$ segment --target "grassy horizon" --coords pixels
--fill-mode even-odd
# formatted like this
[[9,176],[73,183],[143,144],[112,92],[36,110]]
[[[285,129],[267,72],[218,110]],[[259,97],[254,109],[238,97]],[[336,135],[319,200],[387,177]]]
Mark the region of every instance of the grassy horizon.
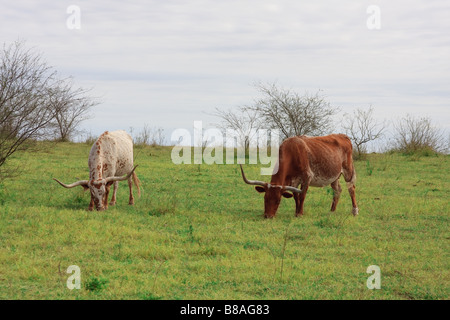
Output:
[[[126,182],[120,183],[116,206],[102,212],[88,212],[89,192],[83,192],[82,188],[63,189],[52,178],[68,183],[88,177],[87,159],[91,145],[67,142],[56,144],[30,152],[17,152],[9,165],[21,167],[20,176],[0,182],[0,299],[328,299],[449,299],[449,155],[412,157],[393,153],[368,155],[364,161],[356,161],[357,181],[356,193],[360,214],[356,217],[351,216],[351,201],[342,179],[343,190],[336,212],[329,212],[332,200],[332,188],[310,188],[305,200],[305,216],[294,218],[295,205],[293,199],[283,199],[275,219],[263,219],[263,197],[242,181],[238,165],[176,165],[171,162],[171,147],[135,147],[136,172],[142,184],[142,196],[138,198],[135,187],[135,206],[128,206],[128,188]],[[370,290],[366,287],[367,267],[377,265],[381,270],[381,290]],[[68,290],[66,284],[69,275],[66,271],[70,265],[78,265],[81,271],[81,289]],[[247,178],[269,181],[269,176],[260,176],[259,165],[245,165]]]

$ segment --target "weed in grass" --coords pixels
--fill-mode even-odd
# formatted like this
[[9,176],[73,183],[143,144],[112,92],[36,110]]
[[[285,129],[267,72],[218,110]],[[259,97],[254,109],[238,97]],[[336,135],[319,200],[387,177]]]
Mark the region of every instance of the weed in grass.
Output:
[[367,160],[366,163],[366,174],[369,176],[371,176],[373,172],[374,167],[371,165],[369,160]]
[[326,191],[327,195],[335,196],[334,195],[334,190],[330,187],[326,187]]
[[3,206],[6,202],[6,195],[4,189],[4,187],[2,183],[0,183],[0,205]]
[[120,259],[121,255],[121,251],[123,244],[122,246],[122,241],[118,241],[120,242],[113,247],[117,250],[117,251],[115,255],[114,256],[118,258],[116,259]]
[[277,271],[279,272],[279,282],[282,283],[283,279],[284,263],[287,245],[289,237],[289,233],[290,223],[286,228],[284,233],[283,240],[281,247],[279,250],[275,250],[268,246],[267,247],[269,250],[274,260],[274,264],[276,267],[277,263],[277,260],[280,259],[279,265],[279,270],[276,269],[278,268],[274,268],[273,280],[275,280]]
[[85,289],[92,292],[99,292],[104,289],[105,289],[108,283],[108,280],[104,278],[100,277],[92,277],[88,279],[85,284]]
[[158,277],[159,271],[160,273],[161,268],[163,265],[167,260],[164,260],[160,262],[155,271],[155,273],[153,281],[153,285],[152,289],[154,293],[155,291]]
[[182,240],[186,243],[194,243],[198,241],[194,235],[194,228],[192,224],[193,223],[189,221],[189,223],[187,227],[185,227],[181,228],[176,231],[180,236],[184,237],[184,240]]
[[169,193],[169,195],[164,195],[157,198],[158,201],[154,201],[150,199],[146,202],[150,204],[147,206],[151,208],[147,212],[149,216],[154,216],[158,217],[163,216],[167,214],[175,214],[177,206],[177,197],[176,193]]
[[280,282],[282,282],[283,278],[284,262],[286,249],[288,237],[289,225],[286,229],[284,237],[283,245],[281,251],[281,258],[280,275]]
[[116,261],[118,261],[127,264],[131,264],[132,262],[132,255],[129,253],[124,254],[122,251],[123,245],[122,240],[120,240],[120,242],[115,245],[114,246],[114,253],[112,256],[112,258]]
[[155,295],[152,293],[141,293],[137,295],[140,300],[159,300],[163,299],[162,297]]
[[79,195],[76,195],[73,201],[75,203],[80,206],[84,204],[86,201],[82,194],[77,194]]
[[159,217],[171,212],[172,212],[169,208],[165,207],[156,207],[158,208],[153,208],[148,211],[148,215],[150,216],[154,216]]
[[187,231],[188,235],[189,242],[193,243],[194,241],[195,243],[194,230],[194,229],[191,223],[189,224],[188,233]]

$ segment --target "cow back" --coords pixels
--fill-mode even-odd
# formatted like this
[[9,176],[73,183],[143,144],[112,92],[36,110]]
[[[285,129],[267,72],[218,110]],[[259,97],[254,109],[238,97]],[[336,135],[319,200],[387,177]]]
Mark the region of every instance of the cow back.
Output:
[[133,145],[131,136],[123,130],[119,130],[111,132],[107,131],[102,134],[92,146],[89,157],[89,164],[91,179],[98,179],[116,176],[121,176],[129,173],[133,167]]

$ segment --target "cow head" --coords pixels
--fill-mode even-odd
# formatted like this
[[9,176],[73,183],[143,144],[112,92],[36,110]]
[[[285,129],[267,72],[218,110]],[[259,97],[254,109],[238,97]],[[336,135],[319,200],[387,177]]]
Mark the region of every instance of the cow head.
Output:
[[289,198],[293,196],[292,193],[287,192],[282,186],[268,184],[265,186],[255,186],[256,191],[260,193],[265,193],[264,198],[264,218],[273,218],[275,215],[279,206],[282,197]]
[[272,185],[266,182],[254,180],[248,180],[245,176],[243,169],[241,164],[241,171],[244,182],[251,185],[255,185],[255,189],[260,193],[265,193],[264,198],[264,218],[273,218],[275,215],[279,206],[282,197],[290,198],[294,195],[289,192],[300,193],[301,190],[290,186]]
[[101,211],[105,209],[107,202],[107,197],[110,186],[116,181],[121,181],[129,179],[133,173],[137,166],[135,166],[132,171],[125,176],[119,177],[110,177],[102,179],[94,180],[81,180],[68,185],[63,183],[58,180],[54,178],[60,185],[66,188],[72,188],[78,186],[82,186],[85,190],[89,189],[90,191],[92,201],[93,201],[97,211]]
[[[95,207],[97,211],[103,211],[107,205],[107,195],[110,187],[113,182],[107,182],[106,179],[101,179],[97,180],[89,180],[87,188],[89,188],[91,194],[91,198],[94,203]],[[86,190],[86,186],[83,186],[85,189]]]

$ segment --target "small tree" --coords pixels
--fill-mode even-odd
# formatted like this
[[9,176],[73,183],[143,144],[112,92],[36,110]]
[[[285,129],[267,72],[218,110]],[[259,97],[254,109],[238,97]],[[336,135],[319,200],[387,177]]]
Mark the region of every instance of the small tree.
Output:
[[[17,41],[8,46],[4,45],[0,55],[0,168],[4,165],[7,159],[17,151],[29,147],[29,142],[46,137],[50,130],[54,130],[55,126],[59,128],[62,139],[66,139],[74,130],[87,109],[95,103],[84,97],[86,91],[82,89],[73,90],[69,81],[59,79],[56,72],[46,64],[40,54],[33,53],[30,49],[26,49],[23,42]],[[3,168],[0,172],[3,177],[12,174]]]
[[386,127],[384,122],[380,123],[375,121],[373,117],[373,108],[371,107],[366,110],[361,109],[357,108],[352,115],[346,114],[344,116],[344,120],[342,126],[346,134],[352,139],[353,144],[356,148],[356,158],[361,159],[367,151],[367,143],[378,139],[382,136],[384,131]]
[[40,55],[34,54],[25,48],[22,42],[18,41],[7,47],[5,44],[1,53],[0,51],[0,96],[0,167],[4,165],[5,161],[18,150],[27,146],[26,141],[33,138],[38,138],[55,116],[56,110],[48,104],[48,94],[49,88],[53,87],[55,83],[56,73],[42,59]]
[[135,138],[135,144],[143,146],[147,145],[156,146],[160,146],[164,145],[165,141],[164,133],[164,129],[160,127],[151,128],[148,124],[144,124],[143,128]]
[[256,139],[256,131],[259,127],[259,121],[257,112],[248,107],[244,106],[240,106],[234,110],[221,110],[217,107],[214,114],[223,120],[219,125],[219,126],[225,133],[227,129],[235,130],[234,131],[237,135],[237,140],[238,147],[245,148],[245,151],[248,152],[252,140]]
[[315,95],[307,94],[303,96],[289,90],[278,88],[275,84],[269,85],[258,84],[256,86],[263,96],[262,98],[256,101],[254,105],[249,108],[254,111],[258,116],[259,121],[266,127],[279,129],[284,138],[300,135],[322,135],[331,131],[333,125],[332,116],[338,112],[338,108],[333,108],[318,91]]
[[395,126],[394,148],[402,152],[410,154],[411,153],[415,153],[421,151],[441,152],[446,149],[444,135],[443,131],[433,126],[431,119],[426,117],[416,118],[408,114],[405,118],[401,119]]
[[99,104],[99,102],[88,96],[90,89],[74,88],[72,77],[68,79],[61,80],[57,86],[49,89],[48,96],[50,107],[55,110],[55,115],[53,120],[50,125],[53,130],[53,136],[60,141],[69,141],[78,131],[79,124],[90,117],[89,112],[92,107]]

